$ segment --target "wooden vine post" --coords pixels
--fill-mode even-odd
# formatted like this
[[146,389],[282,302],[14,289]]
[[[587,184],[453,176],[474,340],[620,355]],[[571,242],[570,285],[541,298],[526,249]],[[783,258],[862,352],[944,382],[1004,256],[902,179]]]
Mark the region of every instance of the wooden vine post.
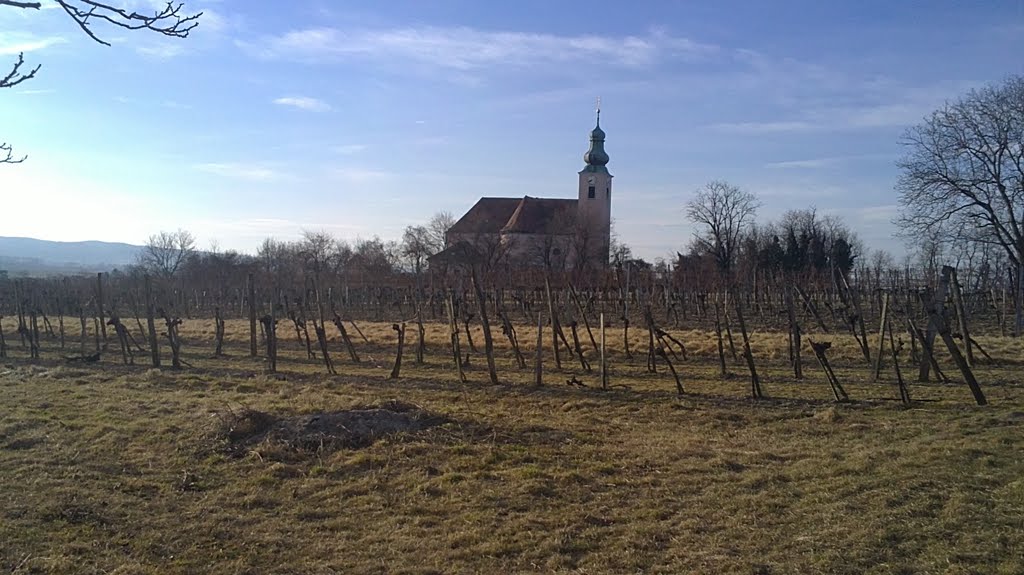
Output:
[[161,366],[161,361],[159,345],[155,323],[155,309],[152,292],[151,279],[148,274],[144,276],[144,288],[146,303],[146,308],[148,335],[152,364],[153,367],[158,368]]
[[257,357],[258,353],[257,340],[257,323],[255,299],[255,290],[254,275],[250,272],[247,276],[247,296],[248,310],[250,329],[250,357]]
[[[930,318],[926,328],[926,332],[921,342],[923,347],[927,350],[926,354],[932,354],[934,350],[934,345],[936,334],[936,327],[931,320],[931,311],[929,308],[930,302],[934,302],[938,304],[944,312],[944,304],[947,294],[950,280],[950,276],[947,272],[948,266],[943,268],[943,272],[940,277],[937,292],[933,299],[927,294],[921,294],[921,300],[925,307],[926,314]],[[927,357],[922,359],[919,370],[919,381],[924,382],[929,381],[929,373],[934,359],[930,362]]]
[[600,318],[600,358],[601,366],[600,364],[601,385],[602,389],[608,389],[608,379],[606,355],[605,322],[604,313],[601,313]]
[[797,319],[792,290],[787,287],[784,291],[784,295],[788,318],[790,335],[789,339],[791,352],[791,360],[795,379],[800,380],[803,376],[802,372],[801,349],[802,344],[801,339],[801,329]]
[[467,380],[463,369],[459,339],[460,335],[455,315],[454,297],[454,293],[449,293],[445,299],[445,305],[448,316],[449,324],[449,331],[452,353],[458,376],[460,382],[464,384]]
[[882,295],[882,302],[880,316],[880,325],[878,335],[878,348],[874,365],[872,381],[877,381],[880,377],[882,368],[885,342],[885,336],[887,328],[890,297],[890,293],[886,292]]
[[392,329],[397,333],[397,349],[395,362],[388,379],[398,379],[400,376],[406,327],[405,323],[392,323]]
[[956,269],[946,265],[949,269],[953,299],[958,321],[960,331],[963,341],[965,359],[968,366],[974,367],[974,358],[968,326],[968,320],[965,307],[963,301],[962,290],[957,275]]
[[485,351],[489,375],[491,383],[495,385],[499,383],[495,365],[493,339],[490,329],[486,301],[481,284],[480,274],[476,265],[471,266],[471,279],[477,300],[484,337]]
[[[737,293],[733,293],[732,297],[736,313],[737,319],[741,332],[743,343],[743,354],[747,363],[751,378],[751,395],[753,399],[762,399],[764,395],[761,388],[749,341],[749,336],[743,314],[742,306],[742,302]],[[732,291],[736,291],[734,286]]]
[[97,275],[97,311],[103,342],[107,340],[106,326],[104,318],[104,310],[103,303],[104,299],[103,292],[103,273],[99,272]]
[[535,385],[539,387],[543,385],[542,359],[543,339],[543,314],[538,313],[537,336],[535,355]]

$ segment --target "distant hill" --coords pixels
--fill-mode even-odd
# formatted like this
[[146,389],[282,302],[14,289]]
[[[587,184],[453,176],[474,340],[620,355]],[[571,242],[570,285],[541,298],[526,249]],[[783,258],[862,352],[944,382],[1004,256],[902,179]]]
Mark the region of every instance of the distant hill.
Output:
[[123,268],[132,263],[142,247],[124,243],[116,243],[96,241],[62,242],[16,237],[0,237],[0,271],[6,270],[10,276],[29,275],[45,275],[107,271],[116,268]]

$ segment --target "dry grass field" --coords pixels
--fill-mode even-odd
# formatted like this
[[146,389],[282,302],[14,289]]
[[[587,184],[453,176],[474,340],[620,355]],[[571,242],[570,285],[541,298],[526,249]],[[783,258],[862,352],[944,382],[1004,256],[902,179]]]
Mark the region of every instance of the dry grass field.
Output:
[[[396,337],[387,324],[360,325],[370,343],[353,333],[362,362],[356,366],[332,340],[337,377],[307,358],[284,321],[278,374],[266,374],[263,360],[247,356],[247,323],[229,322],[227,358],[212,359],[212,322],[186,320],[182,333],[187,370],[149,369],[145,353],[125,367],[112,346],[99,365],[66,365],[53,341],[44,340],[43,360],[30,364],[7,318],[3,325],[12,357],[0,361],[0,573],[839,573],[1024,573],[1024,394],[1022,341],[979,337],[996,361],[976,369],[990,405],[978,408],[950,365],[943,368],[957,383],[909,383],[914,406],[900,405],[891,369],[875,384],[851,340],[832,335],[834,361],[852,402],[836,404],[809,350],[804,381],[794,381],[787,365],[784,334],[754,334],[753,346],[768,400],[749,401],[746,368],[730,361],[731,378],[718,378],[713,337],[701,332],[679,332],[692,356],[678,365],[687,392],[680,399],[665,368],[648,375],[642,352],[629,361],[621,352],[621,331],[609,332],[612,389],[603,392],[572,358],[556,373],[546,351],[544,387],[532,386],[532,368],[517,370],[501,335],[495,331],[502,385],[488,385],[482,355],[473,355],[466,384],[457,383],[442,326],[429,326],[427,365],[414,365],[412,326],[401,379],[388,381]],[[413,431],[372,436],[344,417],[353,409],[379,423],[419,422]],[[524,328],[519,336],[531,362],[535,332]],[[643,350],[645,333],[634,329],[634,349]],[[565,385],[573,374],[588,387]]]

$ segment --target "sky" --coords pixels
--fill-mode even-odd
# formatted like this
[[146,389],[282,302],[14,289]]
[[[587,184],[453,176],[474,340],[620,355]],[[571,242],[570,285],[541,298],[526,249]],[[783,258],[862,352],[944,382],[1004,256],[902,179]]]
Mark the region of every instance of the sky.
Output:
[[[187,40],[95,25],[109,47],[91,41],[49,0],[40,11],[0,6],[0,62],[12,62],[23,50],[27,65],[43,64],[35,79],[0,92],[0,139],[29,157],[22,165],[0,165],[0,235],[67,241],[97,240],[142,243],[156,231],[186,229],[201,245],[253,252],[264,238],[298,239],[304,230],[327,231],[341,238],[399,239],[405,226],[423,224],[440,209],[460,216],[481,196],[575,197],[599,95],[612,175],[614,230],[637,255],[652,260],[686,248],[694,231],[683,210],[695,191],[710,180],[727,180],[760,198],[759,221],[773,220],[788,210],[811,208],[841,217],[870,248],[903,254],[905,242],[894,237],[898,201],[895,191],[901,134],[936,108],[970,90],[1024,72],[1024,0],[953,1],[665,1],[511,2],[392,0],[388,2],[185,0],[185,10],[205,13]],[[141,11],[155,5],[148,0],[114,2]]]

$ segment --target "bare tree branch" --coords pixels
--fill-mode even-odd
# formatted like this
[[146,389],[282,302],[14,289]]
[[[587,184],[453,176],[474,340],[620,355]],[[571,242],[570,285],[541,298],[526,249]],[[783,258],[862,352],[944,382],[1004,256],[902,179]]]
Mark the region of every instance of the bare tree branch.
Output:
[[88,36],[98,43],[109,46],[110,44],[97,36],[91,28],[91,20],[99,20],[115,26],[131,30],[147,29],[169,37],[185,38],[197,25],[202,12],[191,15],[181,15],[183,3],[168,2],[164,8],[151,14],[141,14],[92,0],[55,0],[61,7],[79,26]]
[[15,158],[13,154],[13,150],[12,146],[6,143],[0,143],[0,163],[22,163],[28,156],[23,156],[20,158]]
[[[186,38],[197,25],[202,12],[190,15],[182,15],[183,3],[175,3],[168,1],[165,7],[150,14],[142,14],[93,0],[54,0],[75,22],[88,37],[103,45],[110,46],[110,43],[100,38],[92,29],[93,22],[98,21],[129,30],[146,29],[168,37]],[[24,63],[23,53],[19,53],[17,60],[8,74],[0,79],[0,88],[10,88],[35,77],[40,65],[25,73],[19,72]],[[36,2],[13,0],[0,0],[0,7],[6,6],[14,8],[39,10],[42,2]],[[0,148],[0,163],[21,163],[27,156],[15,160],[10,146],[5,143]]]
[[9,6],[26,9],[35,9],[37,10],[41,8],[41,2],[21,2],[13,0],[0,0],[0,5],[4,5]]
[[0,80],[0,88],[8,88],[13,87],[21,83],[34,77],[37,71],[40,69],[41,65],[38,65],[27,73],[20,73],[19,71],[24,62],[24,53],[19,53],[18,58],[12,68],[11,72]]

